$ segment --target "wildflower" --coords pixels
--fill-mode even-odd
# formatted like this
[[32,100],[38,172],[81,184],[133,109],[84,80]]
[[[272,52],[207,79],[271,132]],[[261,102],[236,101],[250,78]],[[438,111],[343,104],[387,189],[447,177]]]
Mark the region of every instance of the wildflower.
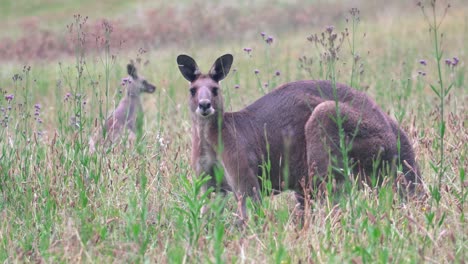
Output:
[[452,61],[450,59],[446,59],[445,62],[445,63],[447,66],[451,66],[452,65]]
[[418,75],[425,76],[426,76],[426,73],[422,71],[418,71]]
[[41,109],[41,105],[39,104],[35,104],[34,107],[36,110],[40,110]]
[[266,43],[270,45],[272,44],[274,39],[273,38],[272,36],[268,36],[265,40]]
[[5,98],[8,102],[9,101],[13,100],[14,96],[13,94],[8,94],[10,95],[6,95]]
[[236,89],[239,89],[240,87],[241,86],[237,84],[233,87]]
[[246,47],[243,49],[247,54],[251,54],[250,53],[252,50],[252,48]]
[[122,79],[121,85],[124,86],[127,84],[130,84],[132,81],[130,77],[126,77]]
[[64,101],[68,101],[71,96],[71,93],[68,92],[65,94]]
[[426,66],[427,64],[426,60],[423,60],[423,59],[419,61],[420,64]]
[[459,61],[460,60],[456,57],[453,57],[452,67],[453,66],[454,67],[458,65]]
[[254,72],[257,76],[260,72],[258,69],[255,69]]
[[267,88],[268,88],[269,84],[268,83],[264,83],[264,87]]
[[263,37],[261,38],[265,38],[266,34],[265,32],[261,32],[260,35]]
[[281,75],[280,71],[276,71],[275,74],[276,76],[280,76]]
[[326,29],[326,33],[327,31],[330,35],[334,29],[334,26],[327,26]]

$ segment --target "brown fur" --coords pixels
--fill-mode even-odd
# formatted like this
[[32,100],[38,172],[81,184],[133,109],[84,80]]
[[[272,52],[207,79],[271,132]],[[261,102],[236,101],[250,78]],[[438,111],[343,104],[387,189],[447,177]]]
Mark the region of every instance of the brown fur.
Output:
[[[301,182],[305,182],[315,187],[328,177],[328,169],[330,165],[341,168],[343,164],[334,164],[330,158],[330,154],[340,160],[338,127],[332,118],[336,116],[336,102],[345,121],[343,126],[347,142],[354,141],[348,155],[357,165],[353,167],[353,173],[368,177],[372,173],[373,163],[380,159],[392,165],[398,157],[397,146],[397,138],[399,133],[401,145],[401,162],[406,161],[414,170],[403,165],[403,172],[410,183],[407,187],[412,191],[415,183],[419,178],[413,149],[406,135],[393,120],[389,117],[365,94],[342,84],[336,84],[336,101],[332,83],[328,81],[299,81],[284,84],[259,99],[239,112],[224,112],[222,95],[219,83],[228,73],[233,60],[232,56],[228,54],[217,59],[209,74],[201,74],[194,60],[187,55],[180,55],[177,60],[181,71],[185,78],[190,81],[190,107],[192,115],[192,164],[199,175],[204,173],[214,177],[214,167],[219,166],[225,171],[225,177],[219,187],[223,191],[234,191],[237,198],[241,198],[240,218],[245,217],[245,198],[249,196],[255,200],[260,200],[259,192],[262,185],[260,177],[262,173],[261,168],[269,158],[271,162],[270,178],[274,193],[287,188],[296,191],[298,200],[303,203]],[[338,170],[333,172],[335,180],[343,180],[344,176]],[[223,144],[222,153],[218,151],[218,139],[220,135]],[[286,180],[283,174],[286,164],[288,164],[289,176]],[[212,179],[206,187],[215,186],[216,182]],[[219,128],[218,119],[222,121]],[[267,141],[270,148],[267,152]],[[382,162],[377,164],[382,168]]]
[[[109,145],[116,142],[126,133],[128,134],[126,139],[130,142],[133,142],[136,138],[136,122],[138,114],[142,113],[142,106],[140,96],[140,94],[144,92],[149,93],[153,93],[157,87],[147,82],[143,77],[138,76],[136,68],[133,64],[128,64],[127,67],[128,77],[124,84],[126,87],[126,94],[121,100],[116,108],[110,116],[106,119],[104,126],[91,138],[89,143],[90,147],[90,152],[94,152],[96,148],[96,143],[102,146]],[[105,137],[104,133],[103,129],[105,129]]]

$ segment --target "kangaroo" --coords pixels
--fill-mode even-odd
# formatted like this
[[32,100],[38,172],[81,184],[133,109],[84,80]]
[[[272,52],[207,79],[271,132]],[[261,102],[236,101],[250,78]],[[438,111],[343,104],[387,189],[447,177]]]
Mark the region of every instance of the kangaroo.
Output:
[[[132,63],[127,65],[127,71],[129,76],[125,78],[122,84],[126,87],[126,93],[119,103],[117,107],[109,117],[107,118],[103,127],[93,138],[91,138],[89,143],[90,147],[90,152],[94,152],[96,142],[98,142],[102,145],[111,144],[117,141],[124,133],[128,132],[128,141],[133,142],[136,138],[136,124],[138,115],[143,112],[140,96],[141,92],[152,93],[156,90],[156,87],[145,80],[142,76],[138,76],[136,67]],[[102,129],[105,129],[105,137],[104,137]]]
[[[337,181],[346,179],[340,170],[341,153],[339,149],[339,130],[336,122],[337,108],[344,121],[342,125],[348,143],[352,139],[352,146],[348,153],[349,157],[354,161],[353,173],[363,175],[371,175],[376,162],[381,170],[384,163],[394,163],[398,157],[405,165],[403,169],[409,191],[413,191],[420,179],[413,149],[406,135],[395,122],[387,115],[365,94],[345,85],[339,83],[334,86],[330,81],[320,80],[311,80],[297,81],[283,84],[245,108],[237,112],[224,112],[220,83],[229,73],[233,60],[233,55],[227,54],[217,58],[207,75],[202,73],[193,58],[186,55],[178,55],[177,61],[180,72],[190,83],[189,104],[192,122],[192,165],[198,175],[205,174],[212,176],[204,188],[215,187],[223,193],[233,191],[239,203],[238,216],[243,223],[246,218],[246,197],[250,197],[253,201],[260,201],[262,167],[268,160],[272,163],[268,174],[274,194],[286,189],[294,190],[299,203],[303,204],[303,182],[317,186],[329,176],[329,167],[336,168],[332,173]],[[223,181],[217,184],[213,177],[217,167],[225,171]],[[398,137],[400,141],[400,155],[398,156],[397,145]],[[284,174],[286,165],[289,172],[287,178]],[[223,148],[218,148],[220,140]]]

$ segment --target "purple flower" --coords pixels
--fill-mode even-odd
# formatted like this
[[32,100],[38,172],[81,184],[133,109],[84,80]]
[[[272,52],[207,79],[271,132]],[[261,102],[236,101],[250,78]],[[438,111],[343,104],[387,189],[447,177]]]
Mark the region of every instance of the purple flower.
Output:
[[265,32],[261,32],[260,35],[263,37],[261,38],[265,38],[266,34]]
[[418,71],[418,75],[425,76],[426,76],[426,73],[422,71]]
[[126,77],[122,79],[121,85],[124,86],[124,85],[132,83],[132,81],[130,77]]
[[274,40],[272,36],[268,36],[265,40],[267,44],[271,45],[272,44]]
[[257,69],[255,69],[254,72],[256,75],[260,73],[261,72]]
[[445,63],[447,66],[451,66],[452,65],[452,61],[450,59],[446,59],[445,62]]
[[264,87],[267,88],[268,88],[269,84],[268,83],[264,83]]
[[426,60],[421,60],[418,62],[422,65],[426,66],[427,64]]
[[5,98],[8,102],[9,101],[13,100],[14,96],[13,94],[8,94],[10,95],[6,95]]
[[454,67],[458,65],[459,61],[460,60],[456,57],[453,57],[452,67],[453,66]]
[[280,76],[281,75],[280,71],[276,71],[275,74],[276,76]]
[[35,104],[34,107],[36,110],[40,110],[41,109],[41,105],[39,104]]
[[237,84],[233,87],[236,89],[239,89],[240,87],[241,86]]
[[330,35],[334,29],[334,26],[327,26],[326,29],[326,33],[327,31]]
[[250,54],[250,53],[252,50],[252,48],[247,47],[246,46],[243,50],[249,54]]

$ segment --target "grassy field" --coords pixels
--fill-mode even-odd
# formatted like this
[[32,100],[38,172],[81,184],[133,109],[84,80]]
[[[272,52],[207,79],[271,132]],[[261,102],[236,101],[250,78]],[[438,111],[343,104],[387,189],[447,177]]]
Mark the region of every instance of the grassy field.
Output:
[[[182,1],[178,3],[103,1],[94,9],[92,1],[73,2],[72,8],[54,1],[42,1],[30,6],[25,2],[0,0],[1,13],[9,27],[0,36],[18,40],[26,35],[20,30],[13,30],[31,22],[39,28],[45,28],[58,39],[68,39],[72,52],[62,52],[43,58],[34,54],[2,58],[0,66],[0,214],[0,261],[5,263],[46,262],[126,263],[131,262],[188,263],[465,263],[468,258],[468,228],[466,224],[468,178],[466,172],[468,101],[467,77],[468,45],[468,6],[461,1],[454,1],[444,17],[445,2],[437,2],[437,18],[444,18],[439,30],[443,33],[439,71],[432,31],[420,8],[413,2],[402,1],[386,5],[382,2],[356,1],[352,3],[335,1],[260,1],[253,5],[248,1],[219,5],[214,1]],[[366,91],[382,108],[399,122],[412,140],[428,195],[422,200],[404,200],[392,187],[391,180],[379,189],[352,184],[346,194],[335,197],[331,192],[325,199],[313,201],[311,210],[306,210],[304,226],[298,225],[294,198],[289,191],[276,196],[265,196],[260,208],[249,207],[250,220],[242,231],[235,226],[236,202],[231,194],[225,199],[203,199],[199,189],[201,183],[190,166],[191,122],[187,104],[189,93],[187,83],[180,74],[175,61],[178,54],[185,53],[196,59],[202,69],[207,71],[215,59],[226,52],[234,55],[234,68],[222,84],[227,110],[238,111],[281,83],[301,79],[326,79],[321,58],[326,49],[307,40],[310,35],[323,32],[331,24],[336,32],[349,32],[341,47],[336,68],[338,81]],[[98,154],[88,152],[88,138],[121,98],[121,79],[126,76],[125,66],[131,60],[135,61],[140,73],[157,86],[156,93],[142,97],[145,114],[141,140],[132,148],[120,146]],[[122,45],[118,42],[122,27],[130,28],[141,25],[149,30],[140,35],[145,41]],[[174,17],[175,25],[152,27],[148,13],[125,20],[150,8],[166,11],[153,14]],[[88,31],[87,25],[99,25],[103,18],[115,23],[112,30]],[[316,13],[301,13],[305,18],[298,18],[298,10],[317,10],[325,12],[319,19],[312,19]],[[170,38],[154,35],[159,29],[179,31]],[[191,11],[199,4],[208,10],[205,18]],[[275,39],[271,45],[266,43],[259,34],[263,31]],[[211,214],[200,216],[199,209],[206,204],[210,205]],[[351,6],[362,11],[353,17],[348,11]],[[440,79],[447,94],[440,100]],[[430,2],[425,2],[425,13],[431,18]],[[97,44],[85,46],[83,38]],[[442,115],[445,125],[441,131]],[[252,47],[250,54],[243,50]]]

